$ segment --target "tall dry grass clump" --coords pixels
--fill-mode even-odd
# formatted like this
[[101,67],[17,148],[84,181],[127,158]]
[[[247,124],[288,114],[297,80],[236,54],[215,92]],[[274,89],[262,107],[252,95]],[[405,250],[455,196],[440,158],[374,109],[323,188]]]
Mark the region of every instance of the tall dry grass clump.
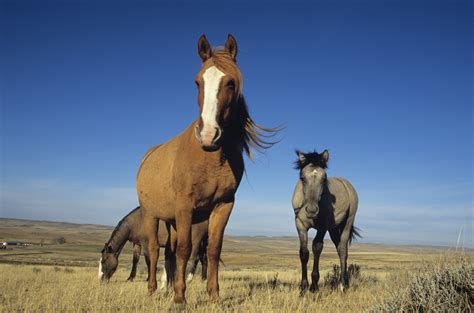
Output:
[[445,262],[427,263],[417,272],[408,274],[408,283],[402,281],[400,287],[392,291],[387,299],[373,307],[371,311],[410,312],[472,312],[474,301],[474,266],[466,259],[462,258],[454,262]]

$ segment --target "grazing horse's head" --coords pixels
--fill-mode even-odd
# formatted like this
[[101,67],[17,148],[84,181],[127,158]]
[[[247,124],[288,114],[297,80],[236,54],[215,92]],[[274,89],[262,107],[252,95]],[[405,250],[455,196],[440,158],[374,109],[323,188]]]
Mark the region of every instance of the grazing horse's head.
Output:
[[116,270],[118,266],[118,259],[111,246],[110,246],[107,242],[101,252],[101,258],[99,262],[99,269],[98,278],[102,281],[106,280],[107,281],[110,279]]
[[226,130],[232,119],[240,98],[242,83],[242,77],[236,63],[237,49],[237,44],[235,38],[229,34],[224,47],[212,50],[211,46],[204,35],[199,38],[198,45],[198,53],[202,60],[202,66],[195,79],[198,90],[198,100],[200,116],[199,121],[195,129],[195,136],[198,142],[204,150],[209,151],[217,150],[221,146]]
[[309,217],[314,218],[319,214],[319,203],[327,177],[326,170],[329,157],[329,152],[326,150],[320,154],[316,152],[308,153],[303,153],[297,150],[295,151],[298,156],[296,163],[296,168],[300,170],[300,179],[303,186],[303,190],[305,209]]

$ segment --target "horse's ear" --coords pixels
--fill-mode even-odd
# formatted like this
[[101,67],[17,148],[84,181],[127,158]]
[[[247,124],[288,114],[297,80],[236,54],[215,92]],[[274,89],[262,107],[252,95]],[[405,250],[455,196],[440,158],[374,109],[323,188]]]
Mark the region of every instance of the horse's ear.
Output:
[[304,162],[306,159],[305,154],[298,150],[295,150],[296,155],[298,156],[298,160],[301,162]]
[[212,57],[212,49],[210,44],[207,39],[205,35],[204,34],[199,38],[198,43],[198,53],[202,60],[202,62],[204,62],[210,58]]
[[322,153],[322,158],[325,163],[327,163],[329,159],[329,153],[327,149]]
[[230,54],[234,61],[236,61],[236,57],[238,52],[238,49],[236,40],[233,36],[232,34],[228,34],[228,36],[227,40],[225,44],[225,50]]

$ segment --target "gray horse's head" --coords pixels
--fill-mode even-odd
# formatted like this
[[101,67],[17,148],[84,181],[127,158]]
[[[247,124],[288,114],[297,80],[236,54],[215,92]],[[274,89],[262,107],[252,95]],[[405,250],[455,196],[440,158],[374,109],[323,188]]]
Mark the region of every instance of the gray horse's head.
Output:
[[98,276],[99,280],[104,281],[108,281],[112,276],[115,272],[118,266],[118,259],[111,246],[110,246],[107,242],[101,252],[101,258],[99,262],[99,271]]
[[317,217],[319,210],[319,203],[327,178],[326,170],[329,157],[329,152],[326,150],[320,154],[315,151],[310,153],[302,153],[301,151],[295,150],[298,157],[296,163],[296,169],[299,169],[300,173],[300,179],[303,186],[303,190],[305,209],[309,217],[313,218]]

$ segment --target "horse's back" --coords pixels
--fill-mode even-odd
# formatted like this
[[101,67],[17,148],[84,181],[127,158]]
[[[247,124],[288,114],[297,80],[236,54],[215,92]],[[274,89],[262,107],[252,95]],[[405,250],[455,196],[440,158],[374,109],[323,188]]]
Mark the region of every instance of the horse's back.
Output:
[[336,222],[344,218],[348,214],[355,215],[358,205],[358,197],[354,187],[347,179],[339,177],[332,177],[328,179],[328,188],[330,196],[330,199],[328,199],[327,205],[332,206]]

